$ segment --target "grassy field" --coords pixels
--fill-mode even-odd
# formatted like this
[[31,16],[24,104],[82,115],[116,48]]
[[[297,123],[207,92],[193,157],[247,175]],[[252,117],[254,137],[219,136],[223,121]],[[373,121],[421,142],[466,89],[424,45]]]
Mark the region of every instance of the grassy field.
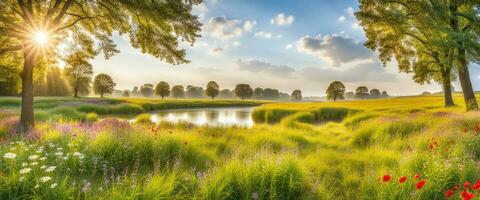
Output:
[[[314,103],[269,103],[254,109],[253,118],[256,123],[252,128],[195,126],[187,123],[172,124],[163,122],[156,124],[150,123],[146,114],[134,124],[112,118],[98,120],[97,115],[104,114],[102,110],[81,110],[83,103],[72,107],[77,112],[85,115],[85,119],[76,119],[76,113],[55,111],[68,105],[76,99],[38,99],[34,106],[49,116],[59,112],[58,117],[47,117],[36,125],[36,129],[24,136],[15,135],[14,129],[18,116],[16,100],[0,99],[0,132],[2,143],[0,151],[0,199],[231,199],[459,199],[463,196],[478,195],[480,172],[480,112],[465,113],[461,95],[454,98],[458,106],[443,108],[443,97],[427,96],[358,101]],[[188,101],[155,101],[136,99],[109,99],[106,104],[108,108],[126,104],[140,107],[142,111],[165,108],[159,105],[198,105]],[[220,106],[238,103],[218,101]],[[465,187],[466,180],[471,184]]]

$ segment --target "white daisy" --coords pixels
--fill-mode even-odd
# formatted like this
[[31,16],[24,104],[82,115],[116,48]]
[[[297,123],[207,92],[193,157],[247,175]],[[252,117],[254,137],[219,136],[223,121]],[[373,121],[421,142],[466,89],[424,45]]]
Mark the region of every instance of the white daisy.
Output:
[[56,168],[56,166],[51,166],[47,168],[46,168],[45,172],[50,172],[55,170]]
[[16,156],[16,154],[12,153],[5,153],[3,157],[6,159],[14,159]]
[[23,168],[25,169],[21,169],[20,172],[19,170],[20,174],[24,174],[28,173],[33,169],[29,168]]
[[46,176],[41,178],[40,177],[41,182],[46,182],[52,179],[51,177]]

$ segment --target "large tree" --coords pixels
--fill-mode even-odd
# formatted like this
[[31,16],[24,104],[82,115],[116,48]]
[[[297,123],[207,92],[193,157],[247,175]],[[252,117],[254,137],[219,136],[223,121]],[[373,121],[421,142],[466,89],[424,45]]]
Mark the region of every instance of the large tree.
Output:
[[158,83],[155,88],[155,94],[161,96],[161,97],[163,100],[165,96],[169,96],[170,94],[170,87],[168,83],[163,81],[162,81]]
[[68,57],[66,61],[67,65],[65,69],[65,74],[67,77],[73,90],[74,97],[78,97],[80,95],[88,95],[90,91],[93,73],[93,69],[91,64],[87,60],[82,52],[76,52]]
[[299,89],[295,90],[294,90],[291,95],[292,99],[296,101],[301,101],[302,99],[302,94],[301,90],[297,90]]
[[258,87],[254,89],[253,94],[253,98],[258,99],[262,99],[263,97],[264,89],[259,87]]
[[446,106],[454,105],[451,93],[451,82],[455,75],[451,70],[456,68],[464,94],[467,110],[476,109],[477,105],[471,84],[468,69],[468,62],[478,60],[480,45],[478,31],[479,24],[478,11],[474,7],[476,1],[440,1],[422,0],[414,1],[400,0],[396,1],[382,0],[360,0],[360,11],[356,15],[365,31],[367,38],[366,46],[380,52],[379,57],[385,64],[395,58],[401,72],[414,72],[414,80],[419,83],[429,83],[431,79],[443,85]]
[[115,88],[116,84],[110,76],[106,74],[100,74],[96,76],[93,83],[93,89],[95,93],[96,94],[100,94],[101,98],[105,97],[104,96],[104,94],[111,94],[114,90],[114,86]]
[[280,92],[276,89],[269,88],[265,88],[263,91],[263,98],[268,99],[278,99],[280,96]]
[[217,95],[218,97],[219,91],[219,85],[214,81],[209,81],[207,84],[205,92],[206,95],[212,98],[212,101]]
[[236,96],[241,98],[243,101],[243,99],[252,97],[253,93],[253,89],[251,88],[249,84],[237,84],[235,88],[234,92]]
[[344,99],[345,97],[345,87],[343,83],[339,81],[333,81],[329,86],[326,91],[327,95],[327,99],[331,100],[332,98],[335,102],[338,99]]
[[181,85],[176,85],[172,87],[171,92],[171,96],[174,98],[184,98],[185,96],[185,90],[183,86]]
[[368,97],[369,95],[369,91],[367,87],[365,86],[359,86],[355,91],[355,97],[360,99],[364,99]]
[[104,53],[106,59],[118,52],[112,38],[113,33],[128,34],[132,46],[141,50],[169,63],[180,64],[188,62],[185,58],[185,49],[179,49],[178,38],[193,44],[200,30],[201,24],[196,16],[191,14],[192,4],[202,3],[202,0],[149,0],[124,0],[120,1],[100,0],[95,1],[77,0],[57,0],[45,1],[20,0],[16,1],[0,1],[0,45],[0,54],[23,55],[22,86],[22,99],[21,120],[22,132],[34,127],[33,102],[33,71],[38,62],[46,58],[61,58],[61,53],[57,52],[59,45],[64,43],[67,48],[76,48],[92,54]]
[[381,97],[381,93],[379,89],[373,88],[375,89],[371,89],[370,92],[370,96],[373,98],[379,98]]
[[140,87],[140,93],[145,97],[151,97],[153,96],[155,91],[154,92],[154,88],[153,84],[147,83]]

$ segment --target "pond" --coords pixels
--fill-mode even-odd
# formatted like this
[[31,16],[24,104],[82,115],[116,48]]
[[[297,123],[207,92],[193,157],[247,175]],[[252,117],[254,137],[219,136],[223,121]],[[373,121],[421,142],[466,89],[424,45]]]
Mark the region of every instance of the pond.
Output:
[[[183,109],[173,109],[151,112],[151,120],[156,123],[162,121],[166,121],[174,123],[182,121],[189,122],[198,125],[223,126],[236,126],[251,127],[254,123],[252,119],[252,113],[255,107],[227,107],[223,108],[205,108]],[[135,120],[134,117],[131,121]]]

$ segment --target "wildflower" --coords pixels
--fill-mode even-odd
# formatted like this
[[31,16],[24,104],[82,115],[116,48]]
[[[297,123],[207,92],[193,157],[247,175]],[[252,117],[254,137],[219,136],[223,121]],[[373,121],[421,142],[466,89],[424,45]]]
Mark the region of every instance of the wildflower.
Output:
[[54,183],[50,185],[51,190],[52,189],[56,187],[57,185],[57,183]]
[[47,157],[42,157],[38,160],[42,160],[42,161],[47,159],[45,158]]
[[470,183],[467,181],[464,182],[464,187],[468,189],[469,187],[470,189]]
[[51,166],[47,168],[46,168],[45,172],[50,172],[55,170],[56,168],[56,166]]
[[419,179],[420,178],[420,174],[416,173],[418,174],[414,175],[414,179]]
[[20,174],[24,174],[28,173],[33,169],[29,168],[23,168],[25,169],[21,169],[19,172]]
[[382,178],[383,182],[389,182],[391,180],[391,176],[389,175],[384,175]]
[[47,167],[44,165],[39,168],[41,169],[45,169]]
[[478,180],[477,183],[474,184],[473,187],[474,190],[479,190],[480,188],[480,180]]
[[63,152],[57,152],[56,151],[55,156],[63,156]]
[[254,200],[258,200],[259,199],[259,195],[258,192],[254,192],[252,195],[252,197]]
[[3,157],[6,159],[14,159],[16,156],[16,154],[12,153],[5,153]]
[[402,176],[401,178],[400,176],[399,183],[403,183],[407,181],[407,178],[404,176]]
[[463,131],[466,133],[468,131],[467,127],[464,127]]
[[445,197],[449,198],[450,197],[452,196],[454,192],[451,190],[447,190],[445,193]]
[[473,199],[475,195],[474,194],[469,192],[465,189],[461,192],[461,196],[462,196],[464,200],[469,200]]
[[46,182],[52,179],[51,177],[45,176],[41,178],[40,177],[41,182]]
[[73,155],[79,157],[83,155],[79,152],[74,152]]
[[39,158],[39,156],[37,155],[32,155],[27,158],[30,160],[35,160]]
[[20,183],[21,182],[26,178],[22,176],[22,177],[19,178]]
[[418,189],[424,188],[422,187],[426,184],[426,180],[424,180],[417,182],[416,187]]
[[22,163],[22,167],[28,166],[27,165],[27,163]]
[[38,165],[38,162],[33,162],[29,164],[32,166]]
[[82,188],[82,192],[84,192],[84,193],[88,191],[90,187],[91,183],[89,182],[85,182],[85,183]]

